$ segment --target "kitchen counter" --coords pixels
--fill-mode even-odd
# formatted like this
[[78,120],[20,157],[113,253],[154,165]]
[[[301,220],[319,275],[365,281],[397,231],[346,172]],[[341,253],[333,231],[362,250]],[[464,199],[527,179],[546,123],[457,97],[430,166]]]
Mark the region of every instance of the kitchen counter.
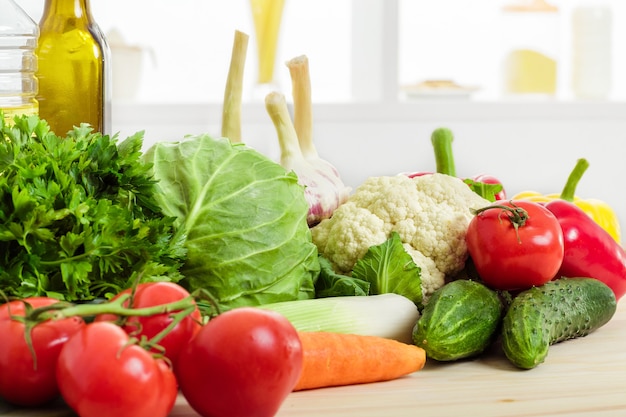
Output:
[[[608,324],[586,337],[568,341],[552,346],[546,361],[533,370],[518,370],[511,365],[496,345],[478,359],[443,364],[429,361],[423,370],[402,378],[387,382],[321,389],[292,393],[283,404],[276,417],[330,417],[353,416],[365,417],[446,416],[514,417],[531,416],[626,416],[626,302],[621,301],[616,314]],[[75,415],[62,405],[39,410],[14,409],[0,402],[0,417],[71,417]],[[197,415],[180,395],[170,417],[193,417]]]

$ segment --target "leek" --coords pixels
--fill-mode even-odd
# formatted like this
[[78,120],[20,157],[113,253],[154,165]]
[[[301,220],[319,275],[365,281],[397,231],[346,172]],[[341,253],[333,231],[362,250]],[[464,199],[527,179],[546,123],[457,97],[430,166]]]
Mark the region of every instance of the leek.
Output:
[[419,312],[415,304],[407,298],[394,292],[376,295],[366,296],[341,296],[280,302],[262,305],[259,308],[275,311],[285,316],[298,331],[323,331],[378,336],[392,339],[407,343],[412,343],[412,331],[419,317]]

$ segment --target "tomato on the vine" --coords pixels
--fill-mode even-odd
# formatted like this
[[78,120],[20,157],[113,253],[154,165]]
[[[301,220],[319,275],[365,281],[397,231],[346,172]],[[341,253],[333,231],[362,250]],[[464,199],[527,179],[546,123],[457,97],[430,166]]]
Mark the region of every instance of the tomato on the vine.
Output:
[[[129,301],[124,302],[124,306],[131,307],[135,309],[162,305],[184,299],[190,296],[189,292],[178,284],[170,282],[149,282],[137,284],[132,300],[132,305],[129,305]],[[194,311],[185,317],[177,324],[167,334],[158,344],[164,351],[165,356],[174,364],[180,351],[201,328],[201,314],[197,306]],[[138,337],[144,336],[149,340],[170,325],[174,320],[173,316],[175,312],[144,316],[127,317],[122,327],[128,334]],[[96,317],[94,321],[115,321],[120,318],[111,314],[103,314]],[[113,301],[123,295],[131,293],[132,289],[127,289],[114,296]]]
[[287,396],[293,389],[301,373],[303,357],[302,347],[297,331],[286,318],[278,313],[250,307],[242,307],[225,312],[210,320],[181,352],[175,371],[181,391],[191,407],[203,417],[269,417],[274,416]]
[[66,403],[81,417],[117,417],[122,416],[145,417],[166,417],[173,407],[177,394],[177,384],[172,370],[164,359],[155,357],[142,347],[131,342],[128,334],[120,327],[110,322],[94,322],[87,325],[69,339],[63,347],[58,359],[56,375],[61,394]]
[[13,301],[0,305],[0,334],[2,338],[0,345],[0,397],[11,403],[24,406],[38,406],[51,401],[60,396],[56,380],[56,367],[58,357],[63,346],[70,337],[85,326],[84,321],[78,317],[45,321],[34,326],[30,333],[31,347],[26,337],[26,327],[24,323],[12,318],[12,316],[25,316],[25,302],[36,308],[50,305],[60,302],[56,299],[45,297],[32,297],[27,299]]
[[478,210],[468,227],[466,238],[469,254],[481,279],[489,286],[499,290],[521,290],[542,285],[554,278],[560,268],[564,254],[564,240],[561,227],[557,219],[550,211],[540,204],[527,201],[501,201]]

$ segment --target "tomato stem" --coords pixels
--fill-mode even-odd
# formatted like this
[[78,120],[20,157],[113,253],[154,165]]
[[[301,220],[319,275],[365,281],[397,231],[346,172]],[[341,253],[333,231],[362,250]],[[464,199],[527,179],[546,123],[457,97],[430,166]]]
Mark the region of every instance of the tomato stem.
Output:
[[133,316],[149,316],[153,315],[177,312],[195,307],[194,297],[190,296],[170,303],[150,307],[138,308],[127,307],[123,305],[131,296],[131,294],[123,294],[116,299],[108,302],[97,304],[84,304],[76,305],[64,302],[57,303],[32,310],[28,318],[36,321],[55,320],[77,316],[82,317],[89,317],[104,314],[111,314],[124,317]]
[[500,209],[502,210],[499,215],[499,218],[504,215],[508,218],[514,228],[517,237],[518,243],[522,244],[519,234],[519,227],[523,227],[526,223],[529,218],[528,212],[524,209],[514,204],[512,200],[509,201],[510,206],[498,204],[495,204],[478,209],[471,209],[471,211],[475,216],[487,210],[494,209]]
[[[191,294],[196,301],[196,303],[203,316],[212,317],[219,315],[221,312],[217,298],[212,295],[209,291],[203,288],[199,288]],[[205,303],[204,300],[208,300],[208,303]]]
[[191,305],[185,309],[171,315],[172,320],[167,327],[162,330],[145,343],[140,343],[145,350],[150,350],[158,346],[158,343],[171,331],[186,317],[193,313],[195,309],[195,305]]

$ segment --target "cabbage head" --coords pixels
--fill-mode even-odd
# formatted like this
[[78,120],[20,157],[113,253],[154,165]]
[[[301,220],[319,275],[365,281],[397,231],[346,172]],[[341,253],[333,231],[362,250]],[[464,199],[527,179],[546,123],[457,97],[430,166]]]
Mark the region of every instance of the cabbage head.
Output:
[[150,164],[159,189],[157,200],[165,214],[176,218],[175,224],[177,233],[184,234],[187,256],[181,270],[185,278],[180,282],[191,291],[204,287],[217,301],[221,311],[237,307],[255,305],[314,297],[314,285],[320,270],[317,249],[313,243],[307,222],[308,204],[296,175],[260,153],[240,143],[232,144],[227,138],[214,138],[208,135],[187,136],[181,141],[156,143],[145,152],[144,157]]

